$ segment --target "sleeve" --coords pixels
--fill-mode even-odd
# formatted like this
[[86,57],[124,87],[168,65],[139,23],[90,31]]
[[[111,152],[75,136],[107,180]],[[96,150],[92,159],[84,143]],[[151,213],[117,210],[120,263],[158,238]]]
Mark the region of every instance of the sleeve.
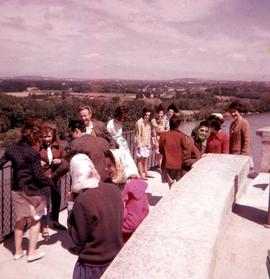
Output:
[[186,142],[185,148],[183,150],[183,164],[188,167],[192,166],[196,161],[200,159],[201,155],[200,152],[195,145],[193,140],[192,138],[188,138]]
[[119,147],[115,140],[114,140],[112,136],[107,129],[104,123],[100,122],[102,123],[101,128],[104,135],[104,138],[108,141],[110,148],[115,149],[113,148],[117,148]]
[[68,229],[70,236],[72,239],[75,245],[79,247],[84,247],[84,246],[87,241],[87,240],[91,234],[92,222],[93,218],[89,216],[89,211],[85,207],[81,201],[76,201],[76,199],[72,210],[69,214],[68,219]]
[[139,147],[140,147],[141,143],[141,126],[139,122],[137,121],[135,125],[135,138],[136,146]]
[[53,181],[50,178],[46,177],[42,169],[40,162],[40,157],[39,153],[37,153],[32,156],[31,157],[31,162],[30,160],[31,167],[35,181],[37,181],[41,188],[46,187],[53,187],[54,185]]
[[165,134],[161,134],[159,144],[159,150],[161,154],[164,154],[164,146],[165,142],[164,137],[163,135]]
[[223,142],[222,143],[222,148],[221,152],[224,154],[228,154],[229,152],[229,138],[226,133],[226,137],[225,135]]
[[128,199],[124,201],[124,215],[123,226],[122,231],[125,233],[131,233],[135,231],[142,221],[145,218],[149,211],[148,205],[146,201],[146,197],[145,199],[143,195],[140,199],[135,199],[135,196],[134,198],[130,192],[128,195]]
[[250,134],[250,127],[248,122],[246,121],[244,121],[242,126],[241,129],[241,149],[240,154],[243,155],[250,155],[250,147],[251,143]]
[[9,161],[10,161],[10,159],[6,151],[4,154],[0,159],[0,168],[1,170],[3,166]]

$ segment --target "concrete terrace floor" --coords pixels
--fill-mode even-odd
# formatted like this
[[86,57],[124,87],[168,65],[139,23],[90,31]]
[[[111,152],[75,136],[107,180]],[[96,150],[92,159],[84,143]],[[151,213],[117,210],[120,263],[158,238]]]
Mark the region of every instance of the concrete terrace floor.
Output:
[[[261,174],[256,178],[251,180],[246,192],[238,202],[233,211],[229,216],[222,238],[220,242],[216,260],[216,266],[213,278],[218,279],[254,279],[269,279],[265,262],[268,248],[270,249],[270,230],[264,228],[263,224],[265,220],[267,211],[269,187],[265,188],[269,182],[269,174]],[[44,242],[40,235],[39,242],[39,249],[46,252],[46,256],[41,260],[31,263],[27,263],[26,258],[17,261],[13,261],[14,248],[13,237],[7,238],[5,242],[0,245],[0,277],[4,279],[33,279],[51,279],[72,278],[73,268],[77,259],[77,256],[70,254],[67,249],[72,246],[72,242],[69,237],[67,232],[58,232],[50,229],[51,238],[48,242]],[[152,210],[155,205],[169,190],[167,184],[161,184],[160,175],[156,172],[149,172],[155,177],[148,180],[149,184],[147,191],[149,202]],[[66,209],[60,213],[60,219],[63,224],[66,224]],[[24,238],[24,248],[27,249],[27,237]]]
[[[77,256],[70,254],[67,249],[73,246],[72,241],[66,231],[55,231],[51,229],[50,230],[51,239],[45,243],[40,234],[38,244],[39,250],[46,252],[45,257],[35,262],[28,263],[25,257],[17,261],[13,261],[14,247],[14,241],[12,236],[7,238],[4,243],[0,243],[0,278],[5,279],[65,279],[72,278],[72,274],[74,266],[77,260]],[[151,210],[157,203],[169,190],[167,184],[162,184],[160,176],[157,172],[151,171],[148,173],[154,177],[148,179],[148,183],[147,194]],[[67,214],[66,210],[63,210],[60,214],[60,221],[62,224],[66,224]],[[28,245],[28,231],[25,235],[23,243],[23,249],[27,249]]]

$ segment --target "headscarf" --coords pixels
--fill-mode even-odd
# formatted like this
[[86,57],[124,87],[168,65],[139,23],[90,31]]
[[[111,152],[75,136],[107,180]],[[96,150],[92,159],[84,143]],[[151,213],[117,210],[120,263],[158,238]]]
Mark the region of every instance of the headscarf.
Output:
[[116,176],[112,178],[112,181],[117,184],[121,183],[125,183],[127,180],[127,179],[125,171],[125,167],[122,156],[120,155],[122,155],[119,149],[112,149],[110,150],[114,158],[116,165]]
[[79,153],[73,156],[70,162],[70,172],[72,180],[72,184],[71,187],[73,192],[78,193],[82,190],[84,189],[91,188],[89,189],[97,188],[100,180],[100,177],[93,163],[87,155]]

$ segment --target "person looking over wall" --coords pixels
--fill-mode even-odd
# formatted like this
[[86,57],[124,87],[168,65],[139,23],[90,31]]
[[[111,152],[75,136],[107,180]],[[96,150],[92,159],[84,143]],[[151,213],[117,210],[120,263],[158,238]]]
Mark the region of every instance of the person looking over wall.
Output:
[[[41,164],[43,170],[46,176],[51,177],[52,175],[62,163],[65,159],[64,158],[64,148],[62,145],[60,140],[57,135],[56,128],[55,124],[48,122],[44,122],[44,133],[40,150]],[[59,223],[59,214],[61,202],[61,184],[60,180],[55,181],[55,187],[51,188],[49,195],[51,202],[51,212],[52,228],[59,230],[66,230],[66,227]],[[49,239],[48,222],[48,218],[47,218],[44,225],[42,221],[42,235],[45,240]]]
[[181,120],[180,116],[173,115],[170,120],[170,131],[160,134],[160,151],[163,156],[162,159],[162,182],[167,182],[170,189],[174,183],[180,179],[182,175],[183,155],[185,151],[186,147],[186,138],[184,134],[180,132],[180,128]]
[[77,194],[69,194],[68,199],[68,230],[70,235],[78,250],[78,259],[75,265],[73,273],[73,279],[79,279],[100,278],[103,273],[122,247],[122,234],[123,212],[123,206],[119,189],[114,184],[105,183],[100,181],[99,176],[93,164],[87,155],[83,154],[77,154],[72,157],[70,164],[70,170],[72,181],[71,189]]
[[164,109],[162,105],[159,105],[156,110],[155,117],[151,119],[152,131],[152,140],[153,144],[156,154],[156,162],[160,170],[161,168],[162,155],[160,153],[159,148],[160,134],[168,130],[169,130],[166,126],[166,122],[164,119]]
[[201,153],[202,155],[205,151],[205,146],[204,144],[207,139],[209,135],[209,124],[208,122],[204,120],[205,121],[201,121],[192,131],[191,135],[194,140],[194,143],[197,148]]
[[107,129],[118,145],[121,152],[128,169],[131,174],[136,173],[138,174],[137,168],[135,163],[132,157],[126,140],[123,136],[122,132],[122,124],[125,119],[126,115],[128,111],[127,107],[123,105],[117,107],[114,113],[114,117],[107,124]]
[[150,121],[151,113],[151,109],[147,108],[143,108],[143,116],[136,122],[135,127],[135,142],[137,150],[136,149],[137,164],[140,176],[143,179],[147,179],[147,177],[151,177],[148,174],[148,159],[150,155],[151,149],[151,126]]
[[88,106],[82,105],[84,106],[80,106],[79,110],[80,118],[83,122],[86,130],[86,134],[89,134],[93,136],[100,137],[101,137],[108,141],[110,148],[116,148],[118,147],[115,141],[112,137],[110,133],[108,131],[103,122],[97,120],[92,118],[92,110],[90,106]]
[[149,206],[145,190],[148,186],[146,182],[136,176],[130,176],[127,172],[125,161],[119,149],[111,150],[106,151],[106,165],[112,181],[114,183],[118,186],[121,191],[124,208],[123,224],[122,228],[123,238],[124,243],[127,241],[143,220],[149,212]]
[[206,153],[227,154],[229,153],[229,138],[227,134],[223,131],[222,126],[224,122],[222,114],[213,114],[208,117],[207,122],[208,120],[210,130],[210,134],[207,140],[206,149]]
[[171,129],[170,128],[170,126],[169,122],[171,117],[179,112],[178,108],[176,107],[174,103],[171,103],[168,107],[165,115],[164,116],[165,123],[166,129],[167,130]]
[[9,161],[11,161],[13,168],[13,173],[11,191],[12,200],[14,208],[15,218],[14,236],[15,240],[15,251],[14,260],[18,260],[22,258],[26,255],[26,251],[22,249],[22,243],[25,225],[30,221],[28,254],[27,262],[32,262],[44,257],[45,253],[37,251],[36,248],[38,236],[40,229],[40,218],[45,214],[46,208],[46,201],[45,197],[40,190],[45,187],[54,187],[55,185],[52,180],[43,173],[40,163],[40,156],[37,150],[32,147],[38,146],[41,141],[44,132],[42,120],[27,119],[24,124],[21,130],[21,138],[19,141],[8,146],[3,156],[0,160],[0,168]]

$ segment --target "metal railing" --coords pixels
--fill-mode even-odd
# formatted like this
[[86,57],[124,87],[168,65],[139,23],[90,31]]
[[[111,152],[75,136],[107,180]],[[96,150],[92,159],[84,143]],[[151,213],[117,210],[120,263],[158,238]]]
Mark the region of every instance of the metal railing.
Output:
[[[3,238],[13,232],[14,226],[14,217],[12,205],[11,192],[11,188],[12,168],[11,164],[6,164],[0,172],[0,232],[0,243],[5,239]],[[68,172],[61,180],[61,205],[60,210],[64,209],[67,205],[67,194],[70,190],[71,182],[71,178]],[[134,141],[134,130],[129,132],[124,132],[123,135],[127,141],[129,146],[132,157],[135,159],[135,155],[136,149]],[[155,166],[155,154],[153,151],[149,159],[149,168]]]

